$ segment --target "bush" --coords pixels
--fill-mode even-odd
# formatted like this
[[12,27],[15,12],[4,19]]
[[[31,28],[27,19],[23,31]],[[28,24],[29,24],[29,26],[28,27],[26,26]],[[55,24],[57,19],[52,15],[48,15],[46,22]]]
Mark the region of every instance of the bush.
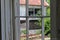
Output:
[[45,29],[44,33],[45,31],[45,35],[49,35],[50,33],[50,18],[45,18],[44,23]]
[[[44,33],[45,35],[50,35],[50,18],[44,18],[44,28],[45,28],[45,30]],[[47,13],[46,13],[46,16],[50,16],[50,7],[47,7],[47,10],[46,11]],[[41,27],[41,18],[38,20],[38,22],[35,22],[35,24],[39,25]],[[41,14],[39,14],[39,12],[37,12],[38,14],[37,15],[39,16],[39,15],[41,15]],[[39,14],[39,15],[38,14]]]

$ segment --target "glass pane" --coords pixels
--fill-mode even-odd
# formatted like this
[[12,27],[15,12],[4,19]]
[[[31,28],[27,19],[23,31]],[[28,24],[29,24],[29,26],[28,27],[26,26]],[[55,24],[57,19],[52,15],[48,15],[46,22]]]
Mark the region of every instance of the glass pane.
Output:
[[51,34],[50,30],[51,30],[50,22],[50,18],[44,18],[44,25],[45,31],[44,29],[45,39],[51,40],[50,39],[51,35],[49,34]]
[[[22,40],[26,40],[26,18],[25,20],[21,20],[20,18],[20,39]],[[22,19],[24,19],[23,17]]]
[[27,15],[32,16],[34,15],[34,9],[33,8],[29,8],[29,14]]
[[36,8],[35,11],[35,15],[37,16],[41,16],[41,8]]
[[20,5],[20,16],[26,16],[26,7],[22,5]]
[[29,18],[29,27],[30,25],[29,29],[40,29],[41,27],[41,18]]
[[41,18],[29,18],[29,35],[31,35],[31,40],[41,40]]
[[[41,18],[33,18],[29,18],[29,40],[34,40],[41,39],[41,22]],[[27,33],[26,28],[26,20],[20,20],[20,34],[21,32],[20,36],[21,40],[26,40],[26,31]],[[39,19],[40,19],[40,21],[38,21]],[[38,23],[40,24],[37,24]]]

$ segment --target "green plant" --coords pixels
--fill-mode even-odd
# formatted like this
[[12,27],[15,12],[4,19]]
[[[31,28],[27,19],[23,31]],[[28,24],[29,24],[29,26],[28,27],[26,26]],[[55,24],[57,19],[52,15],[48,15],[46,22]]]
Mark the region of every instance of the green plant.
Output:
[[45,29],[44,33],[45,31],[45,35],[49,35],[50,33],[50,18],[45,18],[44,23]]
[[[50,18],[44,18],[44,27],[45,29],[44,34],[46,35],[50,34]],[[39,19],[38,22],[34,23],[40,26],[41,28],[41,19]],[[42,32],[37,31],[37,35],[38,34]]]
[[22,30],[21,32],[25,34],[26,34],[26,30]]
[[36,31],[36,34],[41,34],[41,29],[40,29]]
[[[49,36],[50,34],[50,18],[44,18],[44,27],[45,29],[44,34]],[[47,7],[46,14],[46,16],[50,16],[50,7]],[[34,23],[38,25],[41,27],[41,18],[38,20],[39,21]],[[37,15],[40,16],[38,15],[40,13],[39,12],[36,13],[38,13]]]

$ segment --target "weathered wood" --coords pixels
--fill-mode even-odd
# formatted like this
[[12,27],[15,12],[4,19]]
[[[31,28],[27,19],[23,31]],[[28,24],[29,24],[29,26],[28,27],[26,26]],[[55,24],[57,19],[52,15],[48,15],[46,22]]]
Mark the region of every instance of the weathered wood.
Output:
[[60,0],[51,0],[51,40],[60,40]]
[[1,0],[1,30],[2,36],[2,40],[5,40],[5,29],[6,25],[5,27],[5,22],[4,19],[5,21],[4,17],[5,19],[4,14],[4,0]]

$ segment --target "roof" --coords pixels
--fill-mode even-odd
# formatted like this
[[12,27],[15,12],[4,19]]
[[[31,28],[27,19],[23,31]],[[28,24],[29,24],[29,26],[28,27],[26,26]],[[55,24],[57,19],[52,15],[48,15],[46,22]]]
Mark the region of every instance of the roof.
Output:
[[[36,5],[39,6],[41,5],[41,0],[29,0],[29,5],[36,6]],[[20,5],[25,5],[26,4],[26,0],[20,0]],[[49,6],[49,5],[45,0],[44,2],[44,6]]]

